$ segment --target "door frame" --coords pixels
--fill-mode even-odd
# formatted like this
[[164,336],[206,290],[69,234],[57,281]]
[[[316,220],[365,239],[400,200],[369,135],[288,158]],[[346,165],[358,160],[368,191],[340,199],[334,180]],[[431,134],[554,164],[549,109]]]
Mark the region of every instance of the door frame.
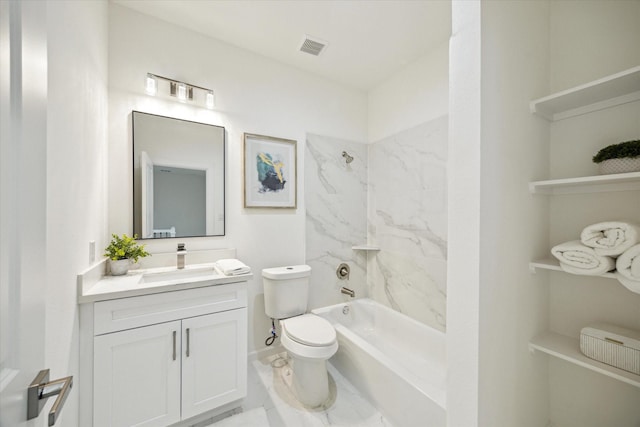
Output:
[[2,66],[2,98],[0,104],[3,127],[0,137],[0,229],[2,233],[0,248],[0,309],[8,308],[7,327],[0,328],[0,362],[4,374],[0,389],[0,426],[24,427],[42,425],[46,417],[40,417],[27,422],[26,390],[41,369],[45,369],[46,262],[47,172],[47,8],[38,2],[11,1],[3,1],[0,22]]

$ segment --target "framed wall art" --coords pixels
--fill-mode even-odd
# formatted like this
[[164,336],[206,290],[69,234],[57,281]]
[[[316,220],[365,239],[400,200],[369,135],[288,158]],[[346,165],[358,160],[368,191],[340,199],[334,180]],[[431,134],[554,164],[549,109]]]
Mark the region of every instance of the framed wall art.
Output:
[[260,135],[244,133],[244,208],[297,208],[297,156],[296,152],[297,144],[296,140],[291,140]]

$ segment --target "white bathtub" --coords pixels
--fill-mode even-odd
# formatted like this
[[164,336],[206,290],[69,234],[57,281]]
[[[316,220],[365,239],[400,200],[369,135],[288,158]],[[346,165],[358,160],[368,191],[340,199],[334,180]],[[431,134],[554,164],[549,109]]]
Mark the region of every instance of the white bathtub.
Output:
[[359,299],[352,302],[316,309],[312,312],[329,320],[336,328],[339,344],[338,352],[330,359],[330,363],[370,400],[391,423],[398,427],[438,427],[446,425],[445,383],[446,377],[446,359],[445,334],[427,326],[370,299]]

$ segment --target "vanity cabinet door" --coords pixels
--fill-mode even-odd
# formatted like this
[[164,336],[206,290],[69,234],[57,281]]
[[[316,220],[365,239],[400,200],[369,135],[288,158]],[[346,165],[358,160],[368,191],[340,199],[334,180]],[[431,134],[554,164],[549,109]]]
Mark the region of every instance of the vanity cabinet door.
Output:
[[181,420],[180,408],[181,346],[180,339],[181,321],[174,321],[94,337],[94,427],[107,426],[113,427],[130,426],[166,426]]
[[182,358],[183,362],[182,381],[182,415],[184,419],[242,398],[246,396],[247,340],[247,309],[243,308],[182,320]]

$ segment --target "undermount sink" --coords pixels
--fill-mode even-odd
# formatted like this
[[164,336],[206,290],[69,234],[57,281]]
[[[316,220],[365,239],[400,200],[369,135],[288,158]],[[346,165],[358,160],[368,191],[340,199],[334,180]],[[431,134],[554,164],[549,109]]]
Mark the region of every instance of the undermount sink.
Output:
[[149,283],[171,281],[182,281],[205,278],[211,276],[218,275],[217,271],[211,266],[206,266],[208,267],[194,268],[177,269],[159,272],[150,272],[142,274],[138,283]]

